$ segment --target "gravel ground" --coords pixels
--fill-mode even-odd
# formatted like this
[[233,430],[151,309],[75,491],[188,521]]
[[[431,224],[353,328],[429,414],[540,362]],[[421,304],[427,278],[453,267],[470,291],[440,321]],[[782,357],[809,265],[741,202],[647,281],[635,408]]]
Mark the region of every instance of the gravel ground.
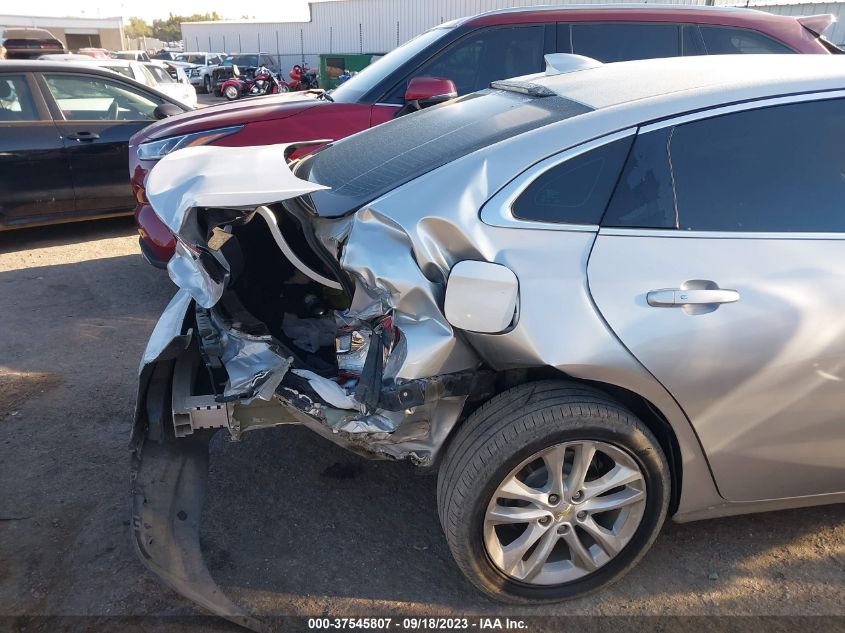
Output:
[[[219,433],[212,445],[210,488],[201,539],[212,574],[230,595],[256,613],[315,615],[429,614],[704,615],[840,615],[825,626],[843,626],[845,613],[845,506],[839,505],[666,526],[653,549],[625,580],[603,593],[557,606],[533,609],[501,607],[477,595],[452,564],[435,513],[435,479],[403,463],[367,462],[300,428],[281,428],[247,435],[241,443],[231,443]],[[40,621],[30,616],[192,615],[192,606],[164,587],[137,562],[130,546],[128,522],[128,428],[134,401],[138,360],[157,317],[174,290],[166,275],[142,261],[130,219],[117,220],[0,233],[0,532],[0,617],[0,623],[38,631]],[[232,630],[226,623],[190,620],[157,620],[156,630]],[[70,620],[64,628],[91,629],[89,620]]]

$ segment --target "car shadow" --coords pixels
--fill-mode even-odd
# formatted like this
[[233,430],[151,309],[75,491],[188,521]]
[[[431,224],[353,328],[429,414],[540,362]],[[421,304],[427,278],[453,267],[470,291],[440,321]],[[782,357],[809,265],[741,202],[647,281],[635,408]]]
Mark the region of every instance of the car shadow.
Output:
[[73,244],[137,234],[133,217],[129,215],[106,219],[74,222],[67,223],[0,231],[0,253],[10,253],[26,251],[31,249]]
[[[839,614],[843,610],[834,588],[841,580],[845,559],[824,558],[814,536],[845,532],[845,506],[840,505],[721,519],[681,525],[667,522],[653,549],[623,581],[595,595],[561,604],[531,608],[502,606],[480,595],[463,577],[451,559],[436,513],[436,478],[406,463],[372,462],[359,458],[300,427],[283,427],[246,436],[239,444],[218,433],[213,442],[209,491],[202,527],[203,547],[213,576],[235,598],[255,613],[319,615],[329,609],[332,614],[529,614],[588,615],[772,613],[792,614],[805,613],[811,593],[818,606]],[[780,600],[791,592],[792,600]]]

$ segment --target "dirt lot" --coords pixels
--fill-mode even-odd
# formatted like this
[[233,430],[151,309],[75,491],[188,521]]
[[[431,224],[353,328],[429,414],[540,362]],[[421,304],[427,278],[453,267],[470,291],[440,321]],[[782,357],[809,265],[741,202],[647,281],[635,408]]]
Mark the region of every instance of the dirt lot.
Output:
[[[243,443],[230,443],[219,433],[212,445],[212,471],[202,541],[213,575],[231,596],[257,613],[326,615],[429,614],[724,615],[845,615],[845,506],[831,506],[665,527],[652,552],[623,582],[603,593],[563,605],[535,610],[502,608],[477,595],[452,563],[435,515],[435,477],[423,475],[405,463],[366,462],[301,429],[283,428],[247,435]],[[56,629],[28,615],[191,615],[194,609],[163,586],[137,562],[129,544],[127,440],[138,362],[149,332],[174,289],[166,275],[142,262],[130,220],[119,220],[0,233],[0,615],[23,617],[0,620],[0,628],[26,626],[26,631]],[[155,629],[208,630],[209,623],[158,621]],[[89,621],[68,620],[61,626],[83,630]]]

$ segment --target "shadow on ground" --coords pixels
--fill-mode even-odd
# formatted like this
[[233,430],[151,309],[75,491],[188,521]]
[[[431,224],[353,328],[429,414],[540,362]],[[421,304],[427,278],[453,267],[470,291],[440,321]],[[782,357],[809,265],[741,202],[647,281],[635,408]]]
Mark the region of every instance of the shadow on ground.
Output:
[[209,499],[206,506],[203,534],[208,563],[215,577],[246,605],[259,612],[321,614],[327,607],[332,614],[360,612],[542,614],[801,614],[818,609],[823,613],[842,613],[841,584],[845,570],[845,551],[830,553],[822,544],[841,538],[845,529],[845,505],[730,518],[682,525],[668,523],[650,554],[621,582],[607,591],[576,601],[534,609],[503,607],[477,594],[453,564],[436,516],[436,478],[406,463],[371,462],[358,458],[301,428],[283,427],[246,436],[240,445],[218,433],[213,443]]
[[51,246],[69,245],[95,241],[117,237],[136,236],[137,230],[134,225],[134,219],[130,216],[122,216],[115,218],[93,221],[75,222],[57,225],[17,229],[0,232],[0,253],[10,253]]

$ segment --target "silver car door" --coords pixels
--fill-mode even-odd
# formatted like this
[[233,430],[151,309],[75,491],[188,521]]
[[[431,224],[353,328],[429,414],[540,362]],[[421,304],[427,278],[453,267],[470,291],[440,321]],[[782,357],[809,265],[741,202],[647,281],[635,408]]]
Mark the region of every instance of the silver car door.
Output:
[[667,387],[688,415],[704,448],[722,496],[730,500],[745,501],[832,493],[845,490],[845,131],[845,92],[787,98],[738,106],[653,125],[640,131],[606,215],[588,265],[589,287],[599,310],[624,345]]

